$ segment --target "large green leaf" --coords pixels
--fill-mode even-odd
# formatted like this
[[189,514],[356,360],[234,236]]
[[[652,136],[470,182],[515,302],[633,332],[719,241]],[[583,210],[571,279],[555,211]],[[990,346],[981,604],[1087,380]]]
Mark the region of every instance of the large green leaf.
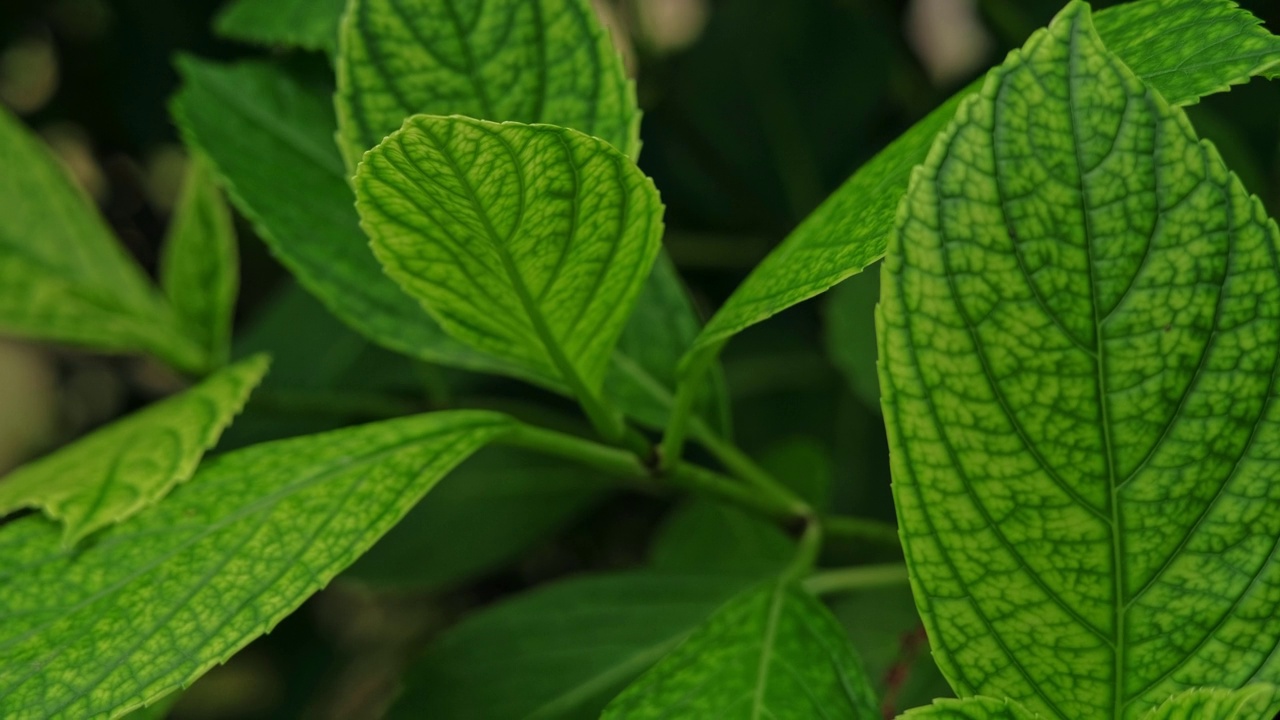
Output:
[[170,304],[191,336],[199,338],[212,367],[224,365],[229,355],[232,323],[239,280],[238,256],[233,222],[230,211],[216,185],[212,171],[205,160],[197,155],[191,159],[184,186],[166,241],[161,266],[161,283]]
[[910,710],[899,717],[905,720],[1039,720],[1041,716],[1028,710],[1013,700],[999,700],[988,697],[973,697],[960,700],[947,699],[938,701],[929,706]]
[[614,700],[602,715],[603,720],[662,718],[700,720],[704,718],[806,720],[819,717],[852,720],[873,720],[880,716],[875,696],[859,661],[838,624],[815,598],[788,581],[774,581],[740,595],[722,608],[680,646]]
[[184,333],[177,320],[140,269],[117,242],[86,195],[74,183],[54,155],[9,112],[0,107],[0,197],[6,198],[0,217],[0,333],[86,346],[107,352],[149,352],[182,370],[200,370],[207,364],[202,349]]
[[0,713],[12,719],[117,717],[188,683],[272,627],[362,553],[456,464],[510,426],[510,420],[492,413],[462,411],[425,415],[258,446],[216,458],[162,503],[103,533],[93,545],[79,552],[61,550],[57,526],[35,515],[0,528],[0,552],[6,559],[0,577]]
[[0,516],[22,508],[42,508],[46,515],[64,524],[63,543],[68,548],[97,530],[119,522],[162,499],[174,486],[190,479],[206,451],[214,445],[266,373],[269,363],[266,356],[257,356],[227,368],[193,388],[111,424],[39,460],[22,467],[0,479]]
[[[882,257],[892,231],[895,208],[907,187],[911,170],[923,160],[937,133],[950,121],[961,101],[980,87],[976,82],[928,115],[864,165],[801,224],[748,277],[705,327],[696,345],[699,352],[713,352],[733,335],[795,304],[823,292]],[[1142,0],[1099,12],[1096,25],[1103,38],[1138,74],[1174,105],[1194,104],[1202,97],[1267,72],[1280,64],[1280,40],[1263,29],[1252,15],[1238,8],[1233,0]]]
[[450,334],[487,353],[519,364],[535,375],[571,388],[577,396],[598,394],[616,344],[661,245],[662,206],[654,186],[629,159],[607,143],[572,130],[546,125],[499,124],[459,117],[416,116],[365,156],[355,180],[357,207],[375,252],[389,275],[422,304]]
[[[540,382],[523,367],[479,352],[451,338],[385,275],[367,245],[333,137],[337,126],[324,88],[309,86],[277,67],[259,62],[222,66],[187,58],[178,62],[185,84],[173,104],[173,112],[186,141],[209,156],[237,208],[246,215],[274,253],[312,294],[351,327],[384,347],[441,365],[494,373]],[[691,304],[670,262],[657,262],[643,293],[647,304],[636,312],[623,335],[607,379],[606,392],[625,413],[650,426],[662,427],[671,408],[677,362],[700,328]],[[716,384],[706,408],[707,424],[722,429],[715,419],[726,414],[724,394]]]
[[350,175],[362,157],[413,114],[460,115],[494,121],[555,124],[599,137],[634,159],[639,152],[639,110],[620,58],[586,0],[352,0],[341,29],[336,104],[339,123],[339,143]]
[[1174,696],[1147,714],[1145,720],[1254,720],[1273,720],[1280,711],[1280,694],[1274,686],[1267,684],[1257,684],[1234,690],[1215,688],[1196,688]]
[[452,720],[595,720],[612,697],[661,658],[749,581],[741,578],[659,574],[649,571],[571,579],[542,587],[480,611],[443,634],[405,678],[406,691],[389,716],[394,719],[445,718]]
[[880,316],[881,379],[901,531],[919,606],[940,665],[958,693],[1011,697],[1050,717],[1137,717],[1175,691],[1201,685],[1231,687],[1280,677],[1280,567],[1273,562],[1280,539],[1280,420],[1274,381],[1280,360],[1280,231],[1178,110],[1141,82],[1097,37],[1086,5],[1076,1],[989,77],[981,93],[965,103],[913,179],[883,271]]
[[258,44],[294,46],[314,50],[322,50],[332,54],[336,52],[338,24],[346,5],[346,0],[234,0],[221,11],[215,20],[214,26],[219,35]]

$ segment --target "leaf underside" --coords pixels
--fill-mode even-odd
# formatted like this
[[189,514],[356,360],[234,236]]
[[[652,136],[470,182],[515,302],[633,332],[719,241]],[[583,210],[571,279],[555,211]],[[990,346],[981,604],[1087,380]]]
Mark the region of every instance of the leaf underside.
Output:
[[450,334],[485,352],[521,364],[540,377],[598,392],[619,336],[661,244],[661,204],[652,183],[627,158],[602,141],[564,128],[487,122],[458,117],[415,116],[365,157],[355,181],[358,211],[375,252],[389,275],[422,304]]
[[1180,689],[1204,685],[1235,687],[1280,675],[1280,566],[1273,562],[1280,533],[1280,429],[1275,401],[1280,322],[1276,225],[1185,119],[1102,45],[1085,4],[1076,2],[989,77],[980,94],[964,104],[914,177],[882,275],[880,366],[901,530],[919,605],[941,666],[958,693],[1014,698],[1045,717],[1137,717]]
[[258,356],[224,369],[195,387],[113,423],[44,457],[0,478],[0,516],[22,508],[38,508],[64,525],[64,546],[70,547],[100,529],[116,523],[161,500],[174,486],[191,478],[205,452],[213,445],[243,407],[253,389],[260,383],[270,364],[265,356]]
[[730,601],[681,645],[614,700],[602,714],[602,720],[664,718],[696,720],[701,718],[803,720],[820,717],[853,720],[872,720],[879,715],[876,699],[859,661],[838,624],[815,598],[789,582],[775,581],[749,591]]
[[[733,335],[797,303],[817,295],[883,257],[893,227],[896,207],[906,190],[912,168],[923,162],[935,136],[947,125],[962,100],[982,86],[978,80],[927,116],[860,168],[784,240],[782,244],[761,263],[708,322],[694,347],[701,352],[713,352]],[[1268,75],[1280,62],[1280,40],[1261,27],[1257,19],[1230,0],[1142,0],[1113,7],[1097,13],[1097,28],[1107,45],[1132,67],[1139,76],[1174,105],[1186,105],[1259,75]]]
[[460,411],[413,417],[257,446],[216,458],[165,500],[127,522],[103,531],[94,544],[79,552],[62,551],[56,526],[36,515],[0,528],[0,552],[9,560],[0,572],[0,714],[11,719],[118,717],[190,682],[275,625],[370,546],[455,465],[511,425],[504,416],[481,412]]

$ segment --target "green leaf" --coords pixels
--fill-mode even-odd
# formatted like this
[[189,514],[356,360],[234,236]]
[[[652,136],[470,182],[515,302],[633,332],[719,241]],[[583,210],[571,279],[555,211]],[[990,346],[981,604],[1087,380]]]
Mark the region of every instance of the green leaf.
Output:
[[184,187],[166,241],[160,270],[161,284],[170,304],[191,336],[199,338],[212,367],[219,367],[228,361],[232,321],[238,289],[239,272],[235,232],[230,211],[217,188],[213,174],[206,161],[197,155],[191,158]]
[[357,207],[375,252],[389,275],[424,306],[450,334],[484,352],[517,363],[538,376],[570,387],[579,398],[598,395],[616,343],[661,246],[662,206],[653,184],[630,160],[603,141],[567,129],[543,125],[499,124],[459,117],[416,116],[366,155],[355,180]]
[[462,411],[413,417],[253,447],[216,458],[162,503],[102,533],[95,544],[76,552],[61,550],[57,526],[35,515],[0,528],[0,553],[7,559],[0,580],[0,716],[7,718],[119,716],[188,683],[272,627],[362,553],[456,464],[510,426],[508,418],[490,413]]
[[767,718],[805,720],[818,717],[869,720],[879,717],[876,699],[859,661],[836,621],[814,597],[788,582],[772,582],[741,595],[724,606],[680,646],[614,700],[603,713],[602,720],[660,718]]
[[445,718],[452,720],[595,720],[611,698],[663,656],[744,586],[743,578],[664,575],[648,571],[576,578],[547,585],[481,610],[444,633],[405,678],[406,691],[388,716],[394,719]]
[[879,324],[882,386],[900,526],[919,606],[941,667],[958,693],[1012,697],[1045,716],[1134,718],[1182,688],[1205,685],[1231,687],[1280,676],[1277,544],[1280,540],[1280,484],[1274,459],[1280,448],[1276,377],[1280,361],[1280,231],[1187,121],[1101,44],[1085,4],[1075,2],[990,76],[981,93],[965,103],[914,177],[883,272]]
[[1234,690],[1219,688],[1195,688],[1174,696],[1144,716],[1145,720],[1198,720],[1211,717],[1215,720],[1273,720],[1280,711],[1280,692],[1273,685],[1257,684]]
[[1042,717],[1028,710],[1016,702],[1008,699],[1000,700],[988,697],[973,697],[960,700],[947,699],[936,701],[933,705],[908,711],[899,717],[905,720],[1037,720]]
[[160,500],[179,484],[191,479],[205,452],[214,445],[266,373],[269,363],[267,356],[257,356],[227,368],[193,388],[108,425],[50,455],[15,470],[0,480],[0,516],[22,508],[41,508],[49,518],[63,522],[63,546],[68,549],[92,533],[123,520]]
[[381,587],[445,588],[508,564],[538,542],[554,534],[597,503],[611,490],[610,481],[579,465],[525,451],[496,447],[484,450],[457,469],[344,574],[344,578]]
[[855,396],[871,411],[880,411],[880,392],[877,371],[875,320],[875,307],[880,295],[879,273],[868,272],[858,274],[837,286],[830,292],[825,321],[826,343],[829,354]]
[[[750,275],[706,325],[694,348],[698,352],[713,353],[735,334],[791,306],[823,292],[882,257],[892,231],[895,209],[906,190],[912,168],[922,162],[936,135],[949,123],[961,101],[977,90],[981,80],[966,88],[912,127],[863,166],[806,219]],[[1104,40],[1152,86],[1174,105],[1194,104],[1201,96],[1217,92],[1261,74],[1280,63],[1280,39],[1263,30],[1253,16],[1237,7],[1233,0],[1142,0],[1099,12],[1096,25]]]
[[224,8],[214,20],[214,29],[218,34],[228,38],[266,45],[282,45],[324,51],[332,55],[337,51],[337,28],[346,5],[346,0],[236,0]]
[[0,197],[6,198],[4,212],[0,214],[0,333],[85,346],[108,352],[148,352],[184,371],[203,369],[206,361],[200,348],[182,332],[177,320],[135,262],[116,241],[87,196],[74,183],[51,151],[10,113],[0,107]]
[[621,60],[587,0],[352,0],[341,27],[336,103],[339,125],[339,142],[349,175],[354,175],[361,157],[414,114],[463,115],[485,120],[558,124],[603,139],[631,158],[638,156],[640,114]]
[[[212,161],[234,204],[253,224],[278,259],[341,320],[381,346],[444,366],[499,374],[534,382],[545,382],[521,366],[479,352],[451,338],[385,274],[368,247],[333,137],[336,129],[332,105],[323,87],[312,87],[271,64],[251,63],[223,66],[183,57],[177,62],[185,84],[173,103],[173,114],[189,146],[200,148]],[[663,427],[672,403],[676,363],[699,328],[684,289],[669,262],[657,262],[643,294],[647,301],[661,299],[661,305],[645,306],[634,314],[619,344],[629,352],[638,346],[660,349],[658,337],[670,338],[675,348],[615,357],[606,383],[607,395],[627,414],[653,427]],[[725,395],[717,389],[706,411],[711,427],[725,427],[713,418],[727,414]]]
[[711,500],[692,499],[677,507],[667,518],[655,537],[650,552],[650,565],[658,570],[671,573],[728,574],[761,578],[779,573],[795,558],[796,544],[774,524]]

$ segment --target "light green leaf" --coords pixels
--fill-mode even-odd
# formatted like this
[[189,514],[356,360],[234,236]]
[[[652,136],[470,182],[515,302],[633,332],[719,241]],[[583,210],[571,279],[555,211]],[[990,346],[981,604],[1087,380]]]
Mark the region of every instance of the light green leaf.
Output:
[[88,535],[127,518],[160,500],[179,484],[191,479],[205,452],[214,445],[266,373],[269,363],[267,356],[257,356],[227,368],[193,388],[108,425],[50,455],[22,467],[0,479],[0,516],[22,508],[40,508],[50,518],[63,522],[63,547],[70,548]]
[[402,125],[406,117],[417,114],[462,115],[486,120],[555,124],[601,138],[631,158],[639,154],[639,116],[633,86],[588,0],[352,0],[341,27],[336,100],[340,144],[349,174],[354,175],[362,155]]
[[550,584],[483,609],[444,633],[405,678],[406,691],[389,715],[393,720],[429,718],[456,720],[596,720],[610,699],[669,651],[743,586],[743,578],[664,575],[647,571],[577,578]]
[[[865,164],[808,217],[751,274],[706,325],[694,348],[698,353],[714,353],[733,335],[791,306],[823,292],[882,257],[893,227],[894,212],[908,185],[911,169],[922,162],[937,133],[951,120],[959,103],[981,86],[979,80],[936,109]],[[1260,27],[1257,20],[1230,0],[1142,0],[1099,12],[1096,25],[1104,40],[1150,84],[1174,105],[1194,104],[1204,95],[1215,93],[1263,73],[1280,63],[1280,40]]]
[[[421,307],[388,278],[367,246],[338,152],[332,141],[336,128],[332,107],[324,89],[311,87],[272,65],[251,62],[226,67],[184,57],[178,64],[185,84],[173,104],[173,113],[188,145],[200,148],[212,161],[234,204],[252,223],[274,253],[311,293],[348,325],[384,347],[434,363],[543,383],[522,366],[480,353],[446,335]],[[647,300],[662,299],[663,315],[649,305],[635,313],[619,345],[629,352],[638,345],[658,349],[658,337],[672,338],[671,350],[615,356],[605,387],[612,401],[627,414],[653,427],[663,426],[672,404],[676,363],[698,328],[696,317],[670,262],[657,262],[644,292]],[[711,418],[727,414],[725,398],[717,391],[705,414]],[[724,424],[707,421],[714,428]],[[549,389],[564,391],[558,384]]]
[[283,45],[323,51],[333,55],[337,48],[337,28],[347,0],[234,0],[221,11],[214,21],[215,32],[225,37],[265,45]]
[[161,283],[170,304],[191,336],[200,338],[212,368],[224,365],[228,360],[233,316],[238,289],[239,273],[236,239],[231,214],[217,187],[212,171],[205,160],[197,155],[190,160],[185,183],[166,241],[160,270]]
[[6,199],[0,218],[0,333],[85,346],[109,352],[148,352],[184,371],[201,370],[206,363],[201,348],[183,333],[174,314],[167,308],[135,262],[117,242],[86,195],[74,183],[50,150],[6,110],[0,107],[0,196]]
[[780,573],[796,555],[796,544],[773,523],[713,501],[694,498],[680,505],[667,517],[654,539],[649,551],[650,565],[658,570],[671,573],[728,574],[761,578]]
[[1030,711],[1012,700],[1000,700],[988,697],[972,697],[960,700],[947,699],[936,701],[933,705],[908,711],[899,717],[905,720],[1038,720],[1041,716]]
[[919,605],[940,666],[958,693],[1011,697],[1046,716],[1135,718],[1183,687],[1233,686],[1280,677],[1280,566],[1273,562],[1280,539],[1280,408],[1275,401],[1280,335],[1279,230],[1207,143],[1199,142],[1183,111],[1171,107],[1101,44],[1085,4],[1076,2],[989,77],[981,93],[965,103],[914,176],[883,271],[879,322],[881,379],[901,531]]
[[680,646],[614,700],[604,712],[601,719],[690,718],[809,720],[820,717],[854,720],[873,720],[880,716],[875,697],[859,661],[837,622],[815,598],[789,582],[772,582],[741,595],[724,606]]
[[508,418],[490,413],[461,411],[413,417],[253,447],[216,458],[162,503],[103,533],[93,545],[77,552],[61,550],[57,527],[41,517],[27,517],[0,528],[0,553],[6,558],[0,580],[0,716],[11,719],[117,717],[188,683],[274,626],[363,552],[413,506],[451,468],[510,426]]
[[557,459],[517,449],[495,447],[486,449],[459,467],[385,536],[382,541],[357,561],[343,577],[354,581],[382,587],[438,588],[451,586],[506,565],[601,501],[611,489],[610,479],[597,477],[595,471]]
[[653,184],[630,160],[603,141],[567,129],[543,125],[499,124],[459,117],[416,116],[365,156],[355,180],[357,207],[374,250],[389,275],[422,304],[450,334],[484,352],[517,363],[539,376],[570,387],[578,397],[598,395],[617,340],[661,246],[662,206]]
[[1186,691],[1174,696],[1143,717],[1148,720],[1273,720],[1280,711],[1280,694],[1274,686],[1266,684],[1256,684],[1233,690],[1218,688],[1198,688]]

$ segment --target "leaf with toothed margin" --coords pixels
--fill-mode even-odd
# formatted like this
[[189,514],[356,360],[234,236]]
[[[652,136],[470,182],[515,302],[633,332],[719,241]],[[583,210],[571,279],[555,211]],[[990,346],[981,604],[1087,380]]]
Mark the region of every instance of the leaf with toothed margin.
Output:
[[355,180],[358,210],[374,251],[389,275],[424,306],[449,334],[481,351],[523,366],[531,373],[571,388],[578,394],[598,395],[614,348],[660,247],[663,209],[653,184],[630,160],[607,143],[572,130],[545,125],[499,124],[459,117],[415,116],[365,156]]
[[1031,712],[1019,704],[1011,700],[1000,700],[988,697],[973,697],[959,700],[949,699],[935,701],[932,705],[909,710],[898,716],[902,720],[1040,720],[1041,716]]
[[336,53],[338,24],[346,5],[346,0],[235,0],[224,8],[214,20],[214,29],[221,36],[256,44],[285,46],[324,51],[330,54]]
[[1280,359],[1280,231],[1207,142],[1200,142],[1182,110],[1172,107],[1102,44],[1086,4],[1074,2],[989,77],[980,93],[965,102],[913,177],[884,266],[879,321],[881,382],[901,531],[917,601],[940,667],[959,694],[1010,697],[1048,718],[1140,717],[1175,692],[1200,685],[1236,687],[1280,677],[1280,410],[1275,379]]
[[63,546],[69,548],[98,530],[121,521],[162,499],[173,487],[191,478],[205,452],[214,445],[266,373],[269,363],[267,356],[256,356],[226,368],[191,389],[110,424],[81,439],[0,478],[0,515],[24,508],[41,508],[48,517],[63,522]]
[[1273,720],[1280,712],[1280,692],[1272,685],[1260,683],[1233,690],[1218,688],[1198,688],[1186,691],[1174,696],[1154,709],[1143,720]]
[[0,574],[0,714],[8,719],[118,717],[189,683],[271,628],[364,552],[453,467],[513,425],[505,416],[473,410],[416,416],[256,446],[215,458],[161,503],[104,532],[79,552],[62,550],[56,525],[36,515],[0,527],[0,552],[7,560]]
[[335,101],[339,126],[338,141],[350,175],[354,175],[361,156],[401,126],[406,117],[417,114],[462,115],[484,120],[555,124],[601,138],[634,160],[639,151],[639,113],[632,84],[589,0],[352,0],[341,25]]
[[746,720],[765,717],[777,720],[807,720],[820,717],[847,720],[871,720],[881,716],[875,696],[859,660],[837,622],[817,599],[787,580],[776,580],[748,591],[731,600],[675,650],[608,704],[601,720],[642,720],[656,718]]
[[[894,213],[915,166],[923,162],[934,137],[950,122],[960,102],[980,88],[981,80],[969,86],[920,121],[859,169],[781,243],[749,276],[707,324],[692,349],[696,353],[714,353],[735,334],[795,304],[818,295],[881,258],[893,229]],[[1280,39],[1266,31],[1252,14],[1238,8],[1234,0],[1142,0],[1099,11],[1095,21],[1104,42],[1173,105],[1186,105],[1259,75],[1272,75],[1280,62]]]

